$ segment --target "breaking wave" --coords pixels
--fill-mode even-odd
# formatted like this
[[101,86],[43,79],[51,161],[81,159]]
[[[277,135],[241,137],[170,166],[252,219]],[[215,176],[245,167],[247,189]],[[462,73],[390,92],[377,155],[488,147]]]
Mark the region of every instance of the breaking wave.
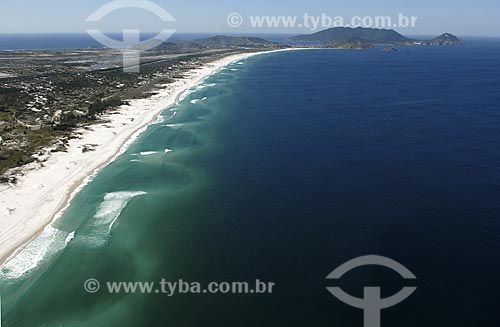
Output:
[[140,152],[140,155],[143,156],[149,156],[153,155],[157,153],[156,151],[147,151],[143,152]]
[[48,225],[39,236],[29,243],[0,269],[0,279],[5,280],[19,279],[24,276],[45,261],[64,249],[73,239],[76,232],[68,233],[60,230],[50,225]]
[[132,199],[138,196],[145,195],[148,193],[142,191],[136,192],[119,192],[107,193],[104,197],[104,201],[100,204],[96,213],[93,218],[94,218],[90,225],[90,230],[84,240],[87,245],[98,246],[105,244],[109,237],[113,227],[119,218],[123,210]]

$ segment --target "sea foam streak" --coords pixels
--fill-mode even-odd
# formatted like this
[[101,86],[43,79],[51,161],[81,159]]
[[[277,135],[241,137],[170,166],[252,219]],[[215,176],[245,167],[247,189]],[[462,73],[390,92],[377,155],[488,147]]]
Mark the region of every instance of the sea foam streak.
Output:
[[173,128],[175,129],[179,129],[183,127],[185,125],[183,124],[167,124],[165,125],[161,125],[164,127]]
[[149,156],[153,155],[157,153],[156,151],[147,151],[143,152],[140,152],[140,155],[143,156]]
[[165,121],[165,117],[162,115],[158,115],[156,119],[155,120],[152,124],[160,124],[164,122]]
[[124,192],[118,192],[108,193],[104,196],[104,200],[99,207],[90,226],[91,230],[85,240],[88,245],[98,246],[104,244],[109,236],[114,225],[115,225],[123,210],[131,200],[135,197],[148,194],[142,191],[134,192]]
[[197,90],[192,88],[187,90],[179,96],[177,103],[181,102],[185,99],[190,95],[195,92],[197,92],[195,91]]
[[208,87],[212,87],[218,85],[215,83],[208,83],[206,84],[202,84],[198,86],[196,90],[200,90]]
[[66,245],[70,243],[75,237],[75,231],[74,231],[68,235],[65,241],[65,243]]
[[37,267],[41,263],[65,248],[73,238],[75,234],[74,232],[69,234],[53,227],[54,226],[48,225],[41,234],[28,244],[11,260],[6,263],[0,270],[0,279],[5,280],[11,280],[20,278]]

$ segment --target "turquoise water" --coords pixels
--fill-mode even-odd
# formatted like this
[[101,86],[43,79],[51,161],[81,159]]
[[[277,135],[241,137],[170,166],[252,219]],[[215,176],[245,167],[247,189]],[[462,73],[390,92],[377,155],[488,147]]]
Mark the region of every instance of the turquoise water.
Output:
[[[230,66],[209,78],[146,130],[118,159],[101,171],[75,198],[65,215],[2,273],[3,322],[7,326],[171,326],[232,325],[243,326],[362,325],[362,312],[338,301],[326,291],[328,273],[342,263],[359,255],[380,254],[400,261],[418,277],[416,294],[400,305],[383,313],[383,326],[491,325],[498,291],[496,277],[500,271],[497,255],[499,239],[500,152],[498,148],[500,120],[498,87],[500,80],[500,45],[495,42],[473,42],[464,47],[414,48],[389,53],[376,49],[364,51],[312,50],[261,55]],[[88,294],[82,285],[90,278],[104,281],[158,281],[162,279],[205,282],[269,280],[276,283],[274,294],[180,294],[170,297],[160,294]],[[359,297],[365,285],[382,285],[384,296],[397,292],[405,282],[377,268],[354,272],[341,286]]]

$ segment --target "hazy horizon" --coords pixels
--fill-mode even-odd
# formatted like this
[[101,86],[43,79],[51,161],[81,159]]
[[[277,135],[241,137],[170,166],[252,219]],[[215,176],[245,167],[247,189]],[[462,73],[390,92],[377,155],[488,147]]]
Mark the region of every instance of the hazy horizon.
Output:
[[[211,36],[221,35],[230,36],[281,36],[293,36],[301,34],[310,34],[315,33],[318,31],[312,32],[283,33],[261,32],[263,33],[255,32],[229,32],[225,33],[221,32],[188,32],[176,31],[173,37],[178,36],[191,35],[195,36],[199,35],[208,37]],[[401,33],[396,30],[396,31],[404,36],[416,38],[425,38],[429,37],[431,38],[446,33],[451,33],[461,38],[466,38],[471,39],[475,38],[480,39],[500,39],[500,35],[462,35],[451,32],[443,31],[445,32],[438,32],[430,34],[411,34]],[[16,32],[8,33],[0,32],[0,34],[5,36],[10,35],[85,35],[89,35],[85,32]],[[108,35],[123,35],[123,31],[105,31],[104,33]],[[145,35],[157,34],[157,32],[145,31],[140,34]]]
[[[392,0],[377,4],[367,0],[355,0],[345,3],[317,0],[301,2],[295,0],[269,3],[263,0],[256,0],[251,3],[237,3],[227,0],[221,0],[209,3],[197,0],[187,2],[179,0],[166,1],[162,0],[150,1],[165,9],[174,17],[175,21],[165,23],[154,14],[142,9],[122,9],[112,13],[97,23],[86,22],[86,18],[110,0],[91,0],[84,2],[65,2],[61,0],[55,0],[50,3],[32,0],[27,1],[6,3],[0,6],[0,34],[11,34],[84,33],[87,28],[96,28],[108,33],[118,33],[127,28],[155,32],[165,28],[174,29],[179,33],[193,33],[224,34],[301,34],[312,33],[326,28],[309,29],[297,23],[294,27],[261,27],[249,26],[247,18],[255,16],[292,16],[300,18],[305,14],[318,17],[324,14],[333,17],[341,16],[347,19],[357,16],[387,16],[396,17],[400,14],[419,18],[415,27],[393,28],[403,35],[437,35],[447,32],[462,36],[500,37],[500,3],[489,0],[479,0],[472,3],[458,3],[454,1],[446,0],[439,2],[425,0],[418,2]],[[245,23],[235,28],[228,25],[227,18],[231,13],[237,13],[245,18]]]

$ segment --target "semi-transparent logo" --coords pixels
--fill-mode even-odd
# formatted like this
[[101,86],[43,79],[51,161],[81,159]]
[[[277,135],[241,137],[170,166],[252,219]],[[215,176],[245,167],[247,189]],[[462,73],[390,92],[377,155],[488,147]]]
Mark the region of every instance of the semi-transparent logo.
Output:
[[[364,287],[364,298],[357,298],[345,292],[339,287],[327,287],[327,290],[337,298],[348,305],[364,310],[364,327],[381,327],[381,310],[394,306],[409,297],[416,289],[416,287],[403,287],[398,293],[386,298],[381,297],[381,287]],[[389,258],[375,255],[370,255],[366,256],[360,257],[351,260],[343,264],[330,273],[326,279],[339,279],[353,269],[364,266],[373,265],[382,266],[393,270],[405,279],[412,280],[416,279],[415,275],[405,267],[399,263]]]
[[[113,39],[98,29],[87,29],[86,32],[98,42],[106,47],[121,50],[123,54],[123,68],[125,72],[140,72],[140,52],[152,49],[160,45],[172,36],[176,31],[172,29],[163,29],[157,35],[150,39],[141,41],[141,33],[139,29],[123,28],[123,41]],[[103,19],[108,15],[116,11],[123,9],[132,8],[144,10],[151,12],[164,22],[174,22],[175,18],[163,8],[152,2],[145,0],[117,0],[106,4],[98,9],[85,20],[88,22],[97,22]]]

